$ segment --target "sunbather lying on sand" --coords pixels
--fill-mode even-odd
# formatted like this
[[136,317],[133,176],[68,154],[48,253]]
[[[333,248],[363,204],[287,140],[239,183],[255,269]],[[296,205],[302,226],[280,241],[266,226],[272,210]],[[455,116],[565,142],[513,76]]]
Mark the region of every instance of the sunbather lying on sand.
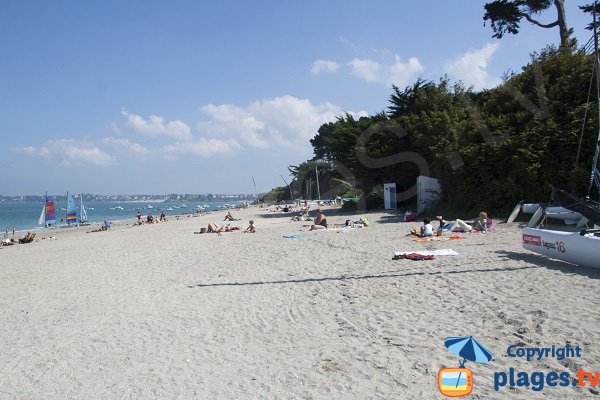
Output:
[[222,231],[223,232],[230,232],[238,230],[241,230],[241,228],[236,226],[232,227],[228,224],[227,226],[222,226],[215,223],[209,223],[207,229],[206,233],[216,233],[220,235]]
[[440,229],[443,231],[459,231],[470,232],[475,231],[486,232],[488,228],[488,216],[486,212],[482,211],[479,215],[477,219],[470,224],[460,219],[457,219],[453,221],[445,221],[441,216],[436,218],[440,221]]

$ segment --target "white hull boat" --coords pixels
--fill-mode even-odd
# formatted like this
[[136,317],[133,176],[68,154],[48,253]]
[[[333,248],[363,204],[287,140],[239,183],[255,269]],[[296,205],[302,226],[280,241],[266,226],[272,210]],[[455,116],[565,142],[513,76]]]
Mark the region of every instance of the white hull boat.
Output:
[[590,233],[582,235],[578,232],[569,232],[555,231],[533,228],[522,228],[522,243],[524,248],[545,256],[581,266],[600,269],[600,237]]
[[[567,209],[563,207],[547,207],[545,211],[545,216],[549,218],[565,221],[563,222],[567,225],[575,225],[581,220],[582,216],[580,213],[573,211]],[[537,203],[526,204],[521,205],[521,211],[526,214],[535,214],[541,206]]]

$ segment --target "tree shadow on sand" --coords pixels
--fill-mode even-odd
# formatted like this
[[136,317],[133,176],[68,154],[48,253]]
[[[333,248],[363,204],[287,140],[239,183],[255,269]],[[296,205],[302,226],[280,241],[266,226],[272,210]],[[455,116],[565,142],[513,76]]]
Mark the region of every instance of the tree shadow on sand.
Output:
[[206,283],[202,283],[194,285],[189,285],[188,288],[224,287],[268,285],[299,284],[310,283],[361,280],[380,279],[397,278],[413,276],[434,275],[457,274],[470,273],[491,272],[515,271],[524,269],[537,268],[534,266],[525,266],[523,267],[469,269],[461,270],[439,271],[424,271],[414,272],[392,273],[384,273],[365,275],[343,275],[332,277],[322,277],[291,279],[282,280],[262,281],[238,282]]
[[541,267],[544,267],[549,269],[558,270],[565,273],[574,273],[588,277],[592,279],[600,279],[600,270],[592,269],[594,268],[583,267],[565,262],[547,258],[541,255],[530,253],[522,253],[507,251],[496,251],[496,254],[511,260],[521,261]]

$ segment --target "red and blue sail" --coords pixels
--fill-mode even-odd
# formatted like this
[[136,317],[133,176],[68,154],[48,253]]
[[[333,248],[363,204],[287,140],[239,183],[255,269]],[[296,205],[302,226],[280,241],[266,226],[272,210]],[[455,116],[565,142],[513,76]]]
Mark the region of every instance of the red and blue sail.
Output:
[[66,220],[67,224],[74,223],[77,221],[76,207],[75,204],[73,197],[69,194],[67,194],[67,213]]
[[45,215],[45,224],[48,225],[55,224],[56,220],[56,211],[53,198],[52,196],[46,196]]

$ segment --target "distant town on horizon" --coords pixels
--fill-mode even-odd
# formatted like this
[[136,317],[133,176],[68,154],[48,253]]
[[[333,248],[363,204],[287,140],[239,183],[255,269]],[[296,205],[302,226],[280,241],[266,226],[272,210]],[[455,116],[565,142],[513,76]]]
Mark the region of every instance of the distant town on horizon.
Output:
[[[232,201],[254,200],[262,194],[214,194],[210,193],[198,194],[164,194],[160,195],[154,194],[125,194],[107,195],[83,193],[84,194],[77,194],[73,193],[74,198],[79,198],[80,195],[83,196],[83,200],[87,202],[94,201],[118,202],[119,201],[133,201],[142,202],[146,201],[153,202],[163,201],[167,202],[182,201],[205,201],[209,202]],[[43,195],[22,195],[8,196],[0,195],[0,203],[5,202],[36,202],[45,200]],[[65,200],[67,194],[59,195],[49,194],[58,200]]]

